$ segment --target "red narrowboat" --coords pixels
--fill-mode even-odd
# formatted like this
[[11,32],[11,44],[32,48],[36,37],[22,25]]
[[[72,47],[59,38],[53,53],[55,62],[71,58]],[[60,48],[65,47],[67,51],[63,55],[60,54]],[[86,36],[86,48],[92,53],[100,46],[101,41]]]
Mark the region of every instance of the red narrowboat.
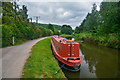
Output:
[[59,36],[52,36],[51,43],[52,50],[55,57],[58,61],[60,64],[64,64],[64,67],[62,67],[71,71],[79,71],[80,69],[81,61],[81,57],[79,53],[79,43],[78,43],[73,40],[68,40],[65,38],[63,38]]

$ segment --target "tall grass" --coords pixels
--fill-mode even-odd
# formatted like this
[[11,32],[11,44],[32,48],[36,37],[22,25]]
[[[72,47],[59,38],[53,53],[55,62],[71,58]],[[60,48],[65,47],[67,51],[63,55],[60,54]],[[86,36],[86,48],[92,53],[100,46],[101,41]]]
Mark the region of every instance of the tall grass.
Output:
[[77,34],[73,37],[77,40],[83,40],[89,42],[94,42],[96,44],[103,46],[114,48],[120,48],[120,35],[118,34],[108,34],[102,35],[98,35],[94,33],[80,33],[78,34]]

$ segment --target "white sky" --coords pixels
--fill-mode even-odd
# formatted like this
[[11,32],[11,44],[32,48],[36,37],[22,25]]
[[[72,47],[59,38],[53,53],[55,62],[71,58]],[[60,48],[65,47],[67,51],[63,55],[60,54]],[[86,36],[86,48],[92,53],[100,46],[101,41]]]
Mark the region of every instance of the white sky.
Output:
[[85,1],[81,0],[68,0],[70,1],[66,0],[65,1],[63,0],[22,0],[24,1],[20,0],[19,5],[26,5],[28,9],[28,16],[32,18],[34,23],[35,21],[35,17],[33,16],[40,16],[39,23],[43,23],[47,24],[49,23],[61,25],[66,24],[71,25],[74,30],[76,26],[79,26],[86,16],[88,12],[91,12],[92,7],[93,3],[96,3],[97,5],[97,10],[101,9],[99,8],[100,2],[103,0],[83,0]]

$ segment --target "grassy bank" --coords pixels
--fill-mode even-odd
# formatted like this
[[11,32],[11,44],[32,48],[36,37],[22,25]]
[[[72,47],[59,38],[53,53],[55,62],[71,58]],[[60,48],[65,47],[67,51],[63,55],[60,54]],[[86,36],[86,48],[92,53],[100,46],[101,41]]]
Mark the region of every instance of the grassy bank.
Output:
[[120,47],[120,36],[119,38],[120,34],[112,34],[102,35],[98,35],[94,33],[95,34],[91,33],[79,33],[81,34],[77,34],[73,37],[78,41],[81,40],[92,43],[99,45],[108,47],[115,48],[119,49]]
[[73,35],[63,34],[59,36],[63,37],[73,37]]
[[26,62],[23,70],[22,77],[23,78],[65,78],[64,74],[62,72],[61,70],[57,75],[54,75],[55,72],[59,69],[60,69],[60,68],[57,63],[57,62],[54,58],[51,51],[50,46],[50,39],[52,38],[47,38],[45,39],[40,41],[35,45],[33,47],[29,57]]

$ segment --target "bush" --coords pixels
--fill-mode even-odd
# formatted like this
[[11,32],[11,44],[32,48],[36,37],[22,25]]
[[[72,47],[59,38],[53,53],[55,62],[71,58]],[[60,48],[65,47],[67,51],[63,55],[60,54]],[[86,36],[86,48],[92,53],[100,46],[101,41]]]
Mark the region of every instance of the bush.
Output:
[[115,48],[120,48],[120,40],[119,42],[120,37],[119,34],[115,34],[101,35],[96,34],[98,35],[90,33],[79,33],[81,34],[77,34],[74,36],[75,40],[82,40],[90,42],[93,42],[99,45],[104,46]]
[[13,34],[12,27],[10,25],[9,27],[6,25],[1,25],[2,27],[2,45],[3,47],[12,45],[12,38]]

